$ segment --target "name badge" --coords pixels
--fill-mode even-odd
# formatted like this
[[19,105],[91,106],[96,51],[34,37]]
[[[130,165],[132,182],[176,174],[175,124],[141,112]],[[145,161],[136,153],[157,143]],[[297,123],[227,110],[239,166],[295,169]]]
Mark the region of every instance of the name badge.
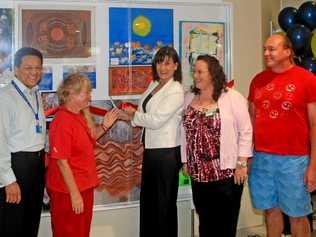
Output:
[[41,134],[43,131],[43,127],[39,124],[37,124],[36,127],[36,133]]
[[215,115],[217,112],[218,114],[219,109],[218,111],[218,108],[210,108],[212,109],[208,109],[205,113],[206,118],[207,117]]

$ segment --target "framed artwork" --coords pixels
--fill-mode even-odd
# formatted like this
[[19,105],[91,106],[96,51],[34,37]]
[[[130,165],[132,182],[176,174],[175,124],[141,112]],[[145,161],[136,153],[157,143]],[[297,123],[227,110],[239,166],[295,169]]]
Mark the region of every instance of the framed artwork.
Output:
[[110,67],[109,72],[109,96],[130,95],[141,94],[145,91],[152,80],[152,73],[151,66],[138,66],[128,67]]
[[8,71],[12,71],[13,65],[12,63],[13,59],[12,57],[13,53],[13,45],[14,23],[14,14],[13,9],[9,8],[0,8],[0,77],[6,77]]
[[65,65],[67,66],[63,66],[63,79],[65,79],[69,74],[74,73],[81,73],[85,75],[90,81],[91,85],[93,89],[96,89],[96,69],[95,65]]
[[173,45],[173,9],[136,8],[128,8],[110,7],[109,12],[109,96],[130,95],[135,95],[142,94],[147,88],[152,79],[151,70],[151,63],[155,54],[162,46]]
[[48,111],[49,110],[57,107],[58,105],[59,107],[58,97],[56,91],[52,91],[48,92],[42,91],[44,92],[41,92],[42,101],[43,103],[44,111]]
[[53,70],[51,66],[44,66],[43,69],[42,79],[41,80],[38,86],[39,86],[39,90],[43,91],[52,90],[53,88]]
[[193,74],[195,62],[197,57],[202,54],[208,54],[216,57],[224,68],[226,64],[225,60],[225,49],[226,51],[225,42],[225,24],[218,22],[211,22],[189,21],[180,21],[179,26],[180,58],[182,66],[183,74],[183,84],[185,89],[189,89],[193,82]]
[[[141,172],[143,153],[143,146],[140,139],[141,133],[141,128],[133,128],[130,124],[123,121],[117,121],[109,130],[98,139],[95,148],[95,153],[97,173],[100,182],[97,190],[103,193],[103,196],[101,204],[108,204],[112,202],[125,202],[138,201],[139,199]],[[91,102],[92,106],[109,110],[115,106],[120,108],[120,104],[128,101],[116,100],[100,100]],[[97,124],[102,122],[103,116],[94,115],[94,120]],[[137,101],[133,100],[129,100],[128,103],[137,104]],[[95,204],[98,204],[98,194],[96,196]]]
[[45,58],[87,58],[91,56],[91,27],[91,10],[58,10],[36,9],[21,9],[22,42],[22,46],[28,46],[36,48],[40,50]]
[[173,45],[173,9],[161,9],[139,8],[121,8],[111,7],[109,10],[109,52],[110,66],[127,65],[150,65],[156,51],[161,47],[167,45]]

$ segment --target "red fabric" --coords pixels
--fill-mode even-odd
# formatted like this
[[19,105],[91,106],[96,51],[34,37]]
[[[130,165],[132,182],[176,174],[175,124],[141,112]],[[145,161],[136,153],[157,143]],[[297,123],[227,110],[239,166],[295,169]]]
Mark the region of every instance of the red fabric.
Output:
[[49,141],[50,145],[49,154],[49,159],[47,173],[47,187],[54,191],[68,193],[68,189],[65,184],[63,178],[57,165],[57,159],[66,159],[71,169],[77,185],[80,191],[96,186],[97,184],[96,164],[94,156],[94,146],[95,142],[91,137],[85,118],[82,114],[76,114],[69,111],[61,106],[50,126],[49,133]]
[[[104,116],[108,111],[106,109],[94,106],[90,106],[89,109],[91,113],[100,116]],[[118,108],[123,109],[130,106],[134,108],[135,109],[137,109],[137,105],[134,104],[129,102],[122,102],[118,107]],[[59,107],[59,106],[52,108],[45,111],[44,113],[46,117],[53,115],[58,111]],[[229,86],[230,88],[233,84],[230,86]]]
[[108,111],[106,109],[93,106],[90,106],[89,109],[91,113],[99,116],[104,116]]
[[84,204],[84,212],[80,214],[76,214],[73,212],[69,193],[68,194],[58,192],[50,191],[49,190],[50,200],[51,223],[52,227],[53,237],[89,237],[93,208],[93,189],[89,189],[81,193]]
[[307,103],[316,102],[316,77],[311,73],[297,66],[295,66],[283,73],[274,73],[269,70],[262,72],[255,77],[250,86],[249,101],[255,104],[254,134],[255,150],[282,155],[306,155],[310,153],[309,130],[309,124],[307,114]]

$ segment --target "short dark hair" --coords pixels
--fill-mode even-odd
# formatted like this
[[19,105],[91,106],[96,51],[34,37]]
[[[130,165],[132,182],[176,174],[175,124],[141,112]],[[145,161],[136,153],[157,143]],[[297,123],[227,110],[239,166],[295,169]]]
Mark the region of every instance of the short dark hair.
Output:
[[22,60],[24,56],[35,56],[39,58],[41,62],[42,65],[43,63],[43,57],[42,53],[38,50],[34,48],[28,47],[22,47],[15,53],[14,60],[14,66],[16,67],[20,67]]
[[[225,74],[223,70],[223,68],[216,57],[208,55],[199,55],[196,60],[196,62],[200,60],[206,63],[208,68],[208,72],[209,72],[212,78],[213,86],[214,88],[212,97],[214,101],[218,101],[218,99],[223,91],[225,92],[226,90],[226,86],[227,82]],[[195,94],[199,94],[201,90],[197,88],[194,83],[191,89],[191,91]]]
[[155,81],[159,81],[159,76],[158,76],[156,67],[158,63],[162,63],[165,59],[166,58],[170,58],[174,61],[173,62],[178,64],[178,65],[173,77],[175,81],[182,82],[182,74],[181,65],[177,51],[172,47],[170,46],[163,46],[165,47],[161,47],[155,55],[153,60],[152,63],[153,80]]

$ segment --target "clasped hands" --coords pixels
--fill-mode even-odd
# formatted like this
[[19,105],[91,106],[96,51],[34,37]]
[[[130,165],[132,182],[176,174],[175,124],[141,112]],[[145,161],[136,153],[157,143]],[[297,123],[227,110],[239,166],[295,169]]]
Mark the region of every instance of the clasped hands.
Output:
[[134,107],[130,106],[125,106],[125,107],[120,110],[119,109],[119,114],[118,118],[121,120],[127,121],[131,121],[133,118],[136,111],[136,109]]
[[107,130],[108,129],[112,126],[117,119],[125,121],[129,121],[132,120],[133,117],[136,110],[134,107],[130,106],[127,106],[122,109],[113,108],[113,109],[106,113],[103,119],[102,125],[103,129]]

